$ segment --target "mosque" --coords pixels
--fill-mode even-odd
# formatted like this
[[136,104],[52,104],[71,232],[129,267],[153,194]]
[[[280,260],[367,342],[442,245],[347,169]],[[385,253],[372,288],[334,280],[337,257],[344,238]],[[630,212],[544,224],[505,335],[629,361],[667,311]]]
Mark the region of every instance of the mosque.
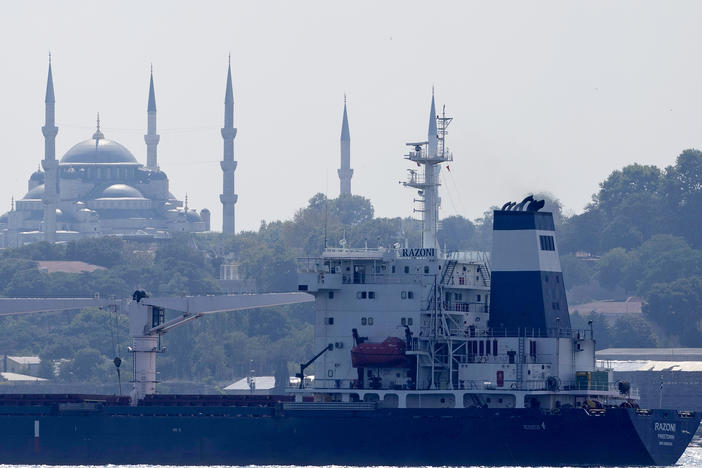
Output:
[[[75,240],[79,238],[106,235],[111,235],[165,238],[176,232],[201,232],[210,230],[210,213],[209,209],[195,210],[177,198],[170,192],[168,175],[158,167],[157,148],[160,138],[156,129],[156,104],[153,76],[151,72],[147,110],[147,132],[145,136],[147,162],[145,166],[124,146],[106,137],[101,129],[98,115],[96,129],[90,139],[75,144],[57,161],[55,155],[55,139],[59,129],[55,125],[55,99],[51,63],[49,63],[45,103],[46,119],[42,130],[45,140],[45,155],[38,170],[29,177],[27,192],[22,198],[15,201],[10,211],[0,216],[0,247],[14,247],[43,240],[51,242]],[[224,140],[223,177],[223,193],[221,197],[225,218],[224,232],[234,234],[234,171],[236,167],[233,152],[233,141],[237,131],[233,126],[233,95],[230,66],[229,65],[225,103],[225,125],[221,132]]]
[[[44,158],[39,169],[29,177],[27,192],[22,198],[13,202],[11,211],[0,215],[0,248],[17,247],[38,241],[63,242],[88,237],[114,235],[141,238],[167,238],[173,233],[210,231],[210,212],[207,208],[197,211],[178,199],[169,190],[169,178],[158,166],[157,149],[160,138],[157,132],[154,81],[151,73],[147,108],[146,165],[141,164],[130,151],[118,142],[106,138],[101,129],[98,115],[95,131],[90,139],[75,144],[60,159],[56,159],[55,142],[58,128],[55,124],[55,100],[51,61],[49,65],[45,101],[45,124],[42,128],[45,142]],[[234,175],[237,165],[234,155],[234,140],[238,131],[234,126],[234,104],[231,68],[229,63],[225,94],[224,125],[221,131],[223,142],[223,158],[220,164],[222,172],[222,233],[234,235],[235,231],[235,205],[238,200],[235,190]],[[351,196],[350,136],[345,96],[340,141],[340,196]]]

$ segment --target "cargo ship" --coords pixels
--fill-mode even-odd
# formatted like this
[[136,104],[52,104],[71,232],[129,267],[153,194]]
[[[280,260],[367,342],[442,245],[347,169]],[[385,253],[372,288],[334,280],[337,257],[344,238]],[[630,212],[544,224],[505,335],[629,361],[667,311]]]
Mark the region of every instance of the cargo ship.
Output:
[[[0,463],[34,464],[319,465],[556,465],[672,465],[680,458],[699,426],[701,414],[680,409],[640,409],[637,389],[613,379],[613,371],[596,363],[594,330],[571,327],[552,214],[543,210],[544,202],[531,196],[494,211],[492,253],[442,251],[437,241],[440,169],[454,158],[446,145],[446,130],[452,118],[437,114],[432,96],[427,140],[410,143],[406,158],[413,166],[404,185],[417,192],[422,218],[422,244],[351,248],[343,241],[338,248],[326,248],[319,257],[298,259],[298,292],[276,294],[151,298],[138,290],[130,300],[70,299],[0,299],[0,313],[26,313],[93,306],[116,307],[128,314],[134,367],[133,388],[129,397],[90,395],[5,395],[0,397]],[[156,355],[161,352],[160,337],[171,329],[207,314],[309,301],[315,301],[315,345],[319,352],[300,367],[298,386],[279,396],[162,395],[156,392]],[[314,363],[314,380],[306,380],[305,369]],[[179,311],[177,318],[165,320],[165,310]]]

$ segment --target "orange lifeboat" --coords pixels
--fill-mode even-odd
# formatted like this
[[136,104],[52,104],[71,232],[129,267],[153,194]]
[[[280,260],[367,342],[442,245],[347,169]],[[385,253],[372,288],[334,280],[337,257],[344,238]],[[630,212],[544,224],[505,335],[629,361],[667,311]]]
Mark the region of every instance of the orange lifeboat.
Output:
[[405,354],[406,348],[406,344],[402,339],[395,337],[389,337],[380,343],[376,343],[364,342],[355,346],[351,351],[352,365],[355,368],[363,368],[368,367],[372,368],[387,367],[407,367],[409,363]]

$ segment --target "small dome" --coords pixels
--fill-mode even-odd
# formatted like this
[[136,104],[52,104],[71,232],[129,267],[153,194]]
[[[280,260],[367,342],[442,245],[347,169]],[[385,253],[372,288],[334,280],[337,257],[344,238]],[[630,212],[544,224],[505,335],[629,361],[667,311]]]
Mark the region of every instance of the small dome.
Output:
[[42,199],[44,192],[44,188],[46,187],[42,184],[35,187],[26,194],[26,195],[22,198],[26,200],[35,199]]
[[60,161],[61,164],[87,164],[129,163],[138,164],[136,158],[123,146],[115,141],[104,139],[91,139],[78,143],[67,151]]
[[45,173],[38,170],[31,174],[29,181],[36,181],[40,183],[44,183],[45,177]]
[[192,222],[202,222],[202,218],[201,217],[197,212],[192,210],[188,210],[186,214],[186,217],[187,221]]
[[110,186],[104,190],[101,196],[103,198],[144,198],[141,192],[135,188],[125,184],[115,184]]

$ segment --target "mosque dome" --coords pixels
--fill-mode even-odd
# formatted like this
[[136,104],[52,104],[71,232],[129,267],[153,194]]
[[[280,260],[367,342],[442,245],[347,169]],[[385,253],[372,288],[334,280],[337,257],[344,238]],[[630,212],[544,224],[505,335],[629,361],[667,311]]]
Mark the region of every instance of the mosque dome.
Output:
[[114,141],[102,138],[86,140],[75,145],[67,151],[60,161],[61,164],[110,164],[121,163],[138,164],[136,158],[122,145]]
[[29,181],[36,181],[40,183],[44,183],[45,177],[45,176],[44,172],[38,170],[31,174]]
[[23,198],[24,200],[37,199],[42,199],[43,197],[45,185],[41,184],[42,185],[38,185],[29,191]]
[[186,213],[186,218],[188,222],[202,222],[202,218],[201,217],[197,212],[192,210],[188,210]]
[[102,193],[101,198],[144,198],[142,193],[134,187],[124,184],[114,184],[105,189]]

